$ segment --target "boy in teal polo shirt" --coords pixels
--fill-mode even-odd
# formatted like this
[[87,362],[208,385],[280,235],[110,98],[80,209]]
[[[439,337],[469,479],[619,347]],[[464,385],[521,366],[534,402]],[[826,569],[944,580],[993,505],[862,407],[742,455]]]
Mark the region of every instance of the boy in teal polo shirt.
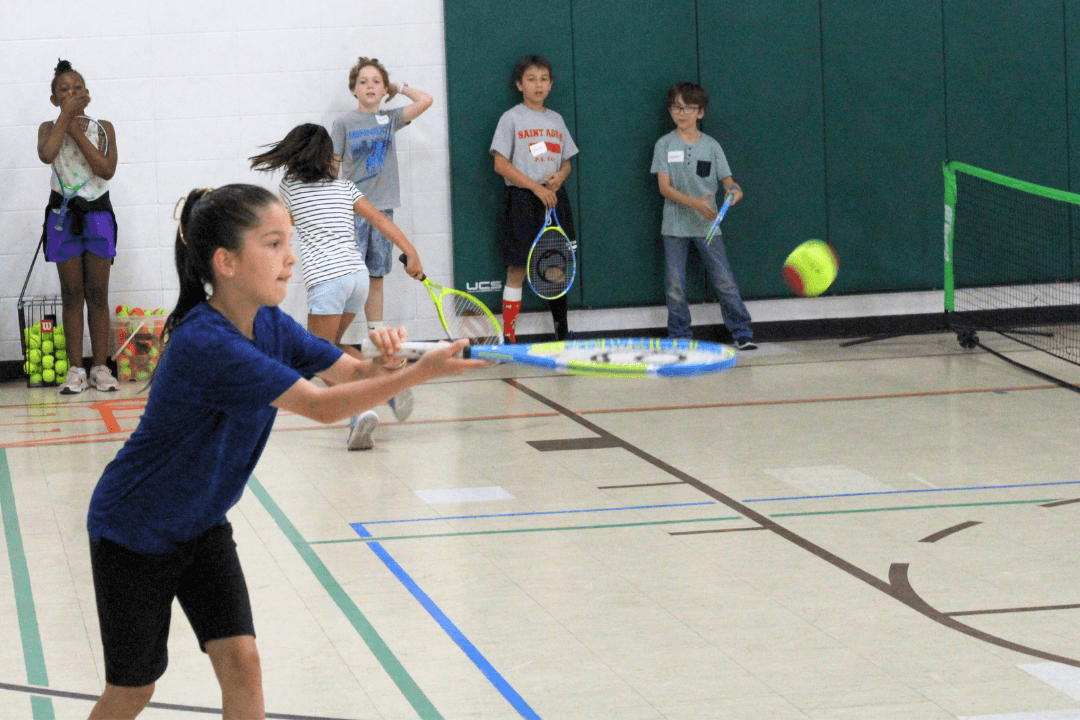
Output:
[[750,318],[729,265],[720,231],[707,245],[704,238],[717,215],[717,191],[722,183],[726,193],[733,195],[732,206],[743,198],[742,190],[733,179],[725,154],[717,141],[700,131],[698,123],[704,115],[708,102],[708,94],[697,83],[679,82],[668,92],[668,106],[676,129],[660,138],[655,145],[651,172],[657,175],[660,194],[665,198],[662,227],[666,268],[665,279],[669,338],[691,338],[691,317],[685,291],[687,256],[691,243],[697,246],[718,299],[723,320],[740,350],[756,349],[750,325]]

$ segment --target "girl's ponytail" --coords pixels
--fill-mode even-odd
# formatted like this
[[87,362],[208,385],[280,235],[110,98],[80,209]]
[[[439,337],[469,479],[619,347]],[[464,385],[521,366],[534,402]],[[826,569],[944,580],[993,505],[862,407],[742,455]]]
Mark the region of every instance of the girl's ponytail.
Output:
[[219,247],[239,254],[245,232],[259,226],[262,209],[278,201],[275,195],[259,185],[234,184],[215,189],[195,189],[179,201],[173,217],[179,221],[175,242],[174,255],[180,283],[180,291],[176,306],[167,318],[163,332],[165,339],[177,328],[192,309],[208,298],[206,286],[214,284],[213,257]]

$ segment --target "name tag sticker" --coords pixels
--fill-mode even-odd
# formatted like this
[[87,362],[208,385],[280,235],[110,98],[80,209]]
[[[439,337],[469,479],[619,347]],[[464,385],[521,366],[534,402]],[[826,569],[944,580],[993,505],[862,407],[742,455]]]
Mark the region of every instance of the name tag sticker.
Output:
[[668,151],[667,157],[668,163],[679,163],[684,162],[684,152],[680,150],[676,151]]
[[541,141],[530,144],[529,147],[530,151],[533,157],[537,157],[547,152],[547,147],[545,142]]
[[390,122],[390,118],[388,115],[380,114],[376,114],[375,117],[377,124],[381,125],[385,125]]

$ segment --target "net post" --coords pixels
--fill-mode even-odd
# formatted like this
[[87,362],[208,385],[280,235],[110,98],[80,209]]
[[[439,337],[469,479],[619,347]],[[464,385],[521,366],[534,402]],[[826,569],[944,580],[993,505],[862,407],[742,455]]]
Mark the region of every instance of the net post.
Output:
[[955,291],[953,257],[953,232],[957,197],[956,176],[952,161],[945,161],[942,166],[944,178],[944,307],[946,317],[955,310]]

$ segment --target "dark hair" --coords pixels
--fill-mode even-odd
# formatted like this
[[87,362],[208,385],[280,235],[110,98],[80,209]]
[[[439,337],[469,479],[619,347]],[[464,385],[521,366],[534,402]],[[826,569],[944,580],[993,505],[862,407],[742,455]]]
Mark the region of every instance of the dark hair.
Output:
[[547,70],[550,78],[554,79],[552,68],[550,61],[544,57],[539,55],[525,55],[517,63],[513,71],[513,80],[515,84],[521,81],[525,73],[529,67],[537,67]]
[[677,98],[681,96],[685,104],[697,106],[700,110],[704,110],[708,107],[709,98],[707,93],[699,84],[688,82],[677,82],[669,89],[667,100],[667,108],[673,106]]
[[381,75],[385,86],[389,89],[390,82],[388,72],[385,67],[381,64],[377,58],[368,58],[361,56],[355,65],[351,68],[349,78],[349,87],[350,91],[354,90],[359,72],[365,67],[370,66],[375,67]]
[[270,150],[250,158],[253,170],[271,171],[285,167],[285,178],[310,183],[335,179],[333,143],[329,134],[322,125],[307,123],[293,128],[281,141],[264,146]]
[[196,189],[191,191],[184,200],[175,241],[175,261],[180,283],[180,291],[176,306],[167,318],[163,332],[166,342],[171,332],[179,326],[188,312],[208,298],[205,286],[213,283],[213,257],[218,247],[239,253],[243,234],[259,225],[261,219],[260,210],[279,201],[275,195],[263,187],[249,184],[232,184],[215,189]]
[[58,62],[54,70],[54,76],[51,82],[51,93],[55,96],[55,86],[60,77],[67,73],[72,72],[79,76],[85,84],[85,79],[79,72],[75,70],[69,61],[60,59],[58,57]]

